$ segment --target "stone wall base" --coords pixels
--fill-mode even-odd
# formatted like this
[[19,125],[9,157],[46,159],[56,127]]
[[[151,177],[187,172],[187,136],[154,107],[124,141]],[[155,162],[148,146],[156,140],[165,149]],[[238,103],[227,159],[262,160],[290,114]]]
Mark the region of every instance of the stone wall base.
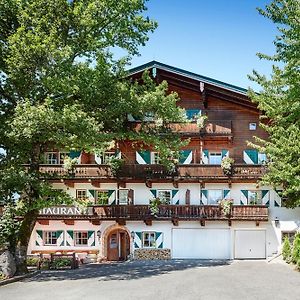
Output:
[[137,260],[166,260],[171,259],[171,250],[169,249],[138,249],[134,250],[134,259]]

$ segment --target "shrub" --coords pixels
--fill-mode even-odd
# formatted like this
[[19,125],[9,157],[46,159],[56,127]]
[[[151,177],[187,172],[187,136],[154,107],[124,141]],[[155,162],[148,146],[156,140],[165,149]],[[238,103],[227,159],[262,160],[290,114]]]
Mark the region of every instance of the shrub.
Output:
[[289,239],[287,238],[289,237],[285,237],[282,250],[282,255],[284,260],[289,263],[291,259],[292,251]]
[[72,258],[65,258],[61,257],[63,258],[55,258],[52,263],[51,266],[54,269],[59,269],[69,267],[73,266],[72,265]]
[[27,257],[26,263],[28,264],[26,265],[32,267],[35,266],[37,267],[40,259],[39,257]]
[[300,259],[300,233],[297,233],[295,236],[295,238],[293,244],[292,254],[291,259],[292,257],[292,262],[295,264],[297,264]]
[[40,269],[43,270],[49,270],[50,268],[50,260],[47,258],[42,258],[40,261]]
[[7,276],[0,272],[0,281],[3,280],[7,279]]

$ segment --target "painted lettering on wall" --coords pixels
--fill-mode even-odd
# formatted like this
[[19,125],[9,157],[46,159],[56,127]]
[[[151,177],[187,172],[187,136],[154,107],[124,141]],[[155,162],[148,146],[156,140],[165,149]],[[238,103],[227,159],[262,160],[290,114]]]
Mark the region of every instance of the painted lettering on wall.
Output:
[[87,209],[83,209],[73,206],[72,207],[62,206],[58,207],[51,207],[40,210],[40,214],[43,215],[84,215],[89,214],[89,210]]

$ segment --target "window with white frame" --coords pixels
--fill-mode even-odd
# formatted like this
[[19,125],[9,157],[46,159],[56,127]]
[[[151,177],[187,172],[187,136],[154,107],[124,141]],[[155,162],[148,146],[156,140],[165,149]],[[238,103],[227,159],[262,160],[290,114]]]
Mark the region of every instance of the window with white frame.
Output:
[[64,160],[69,156],[69,152],[59,152],[59,162],[60,164],[64,164]]
[[111,151],[106,151],[101,153],[100,152],[99,158],[100,156],[101,164],[108,164],[112,158],[115,158],[115,152]]
[[262,203],[262,193],[261,191],[249,190],[248,193],[248,205],[261,205]]
[[122,189],[118,190],[118,203],[121,204],[128,204],[128,196],[129,190],[127,189]]
[[265,164],[267,161],[267,157],[265,153],[258,153],[258,164]]
[[210,189],[212,190],[208,190],[208,204],[211,205],[217,205],[223,198],[223,190],[215,189]]
[[48,164],[59,164],[59,160],[58,153],[56,152],[46,152],[45,155],[45,163]]
[[171,200],[171,190],[157,190],[157,197],[165,204],[170,204]]
[[159,153],[157,152],[151,152],[151,164],[160,164],[160,160]]
[[55,231],[44,231],[43,234],[43,239],[44,245],[57,245],[57,232]]
[[209,164],[214,165],[221,165],[222,159],[222,153],[220,152],[209,152]]
[[76,190],[76,198],[79,200],[86,200],[87,198],[87,191],[83,189],[80,189]]
[[143,248],[156,248],[156,243],[155,236],[156,236],[155,232],[143,232],[142,245]]
[[96,190],[95,193],[95,200],[96,204],[101,205],[108,205],[109,203],[109,195],[107,190]]
[[88,235],[87,231],[75,231],[74,234],[75,246],[79,246],[88,245]]

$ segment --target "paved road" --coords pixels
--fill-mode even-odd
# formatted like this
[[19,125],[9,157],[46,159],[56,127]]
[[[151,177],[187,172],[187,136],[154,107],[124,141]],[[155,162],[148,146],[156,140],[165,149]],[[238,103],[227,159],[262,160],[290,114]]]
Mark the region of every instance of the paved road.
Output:
[[254,299],[279,300],[283,299],[292,300],[300,300],[300,274],[283,263],[268,263],[264,261],[253,261],[213,262],[194,260],[178,261],[149,262],[132,262],[97,265],[90,265],[80,269],[71,271],[47,271],[33,278],[0,287],[0,300],[7,300],[82,300],[116,300],[120,299],[125,300],[143,299],[160,300],[186,299],[199,300],[217,299],[226,300],[241,300]]

